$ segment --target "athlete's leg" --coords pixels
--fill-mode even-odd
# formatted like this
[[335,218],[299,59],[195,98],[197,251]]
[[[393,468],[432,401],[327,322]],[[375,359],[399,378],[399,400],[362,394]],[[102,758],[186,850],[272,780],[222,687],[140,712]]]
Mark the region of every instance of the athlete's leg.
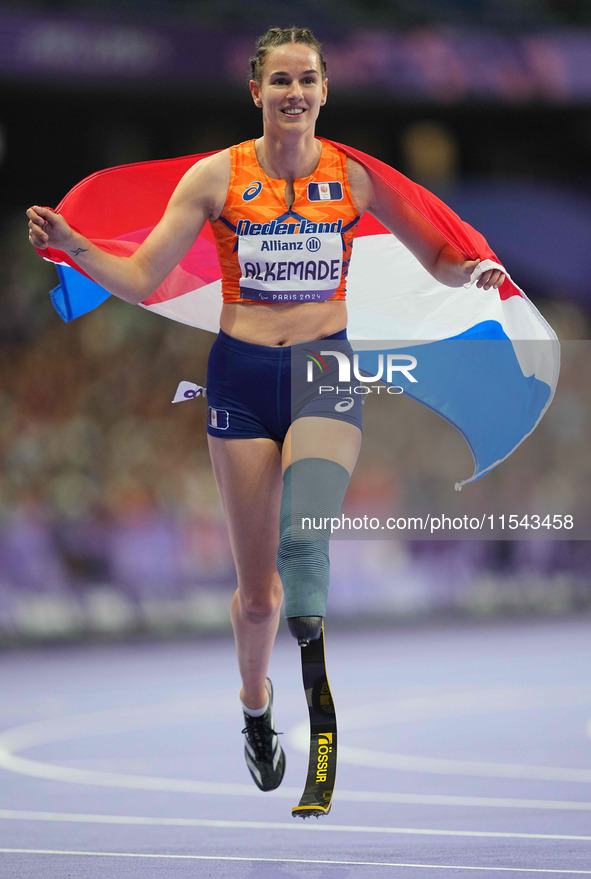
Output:
[[[322,620],[325,616],[329,585],[329,551],[330,521],[339,514],[351,474],[357,460],[361,439],[361,431],[356,425],[331,418],[315,417],[302,417],[294,422],[286,438],[283,450],[284,485],[280,514],[280,537],[277,562],[285,593],[285,612],[291,633],[303,644],[319,637]],[[309,519],[306,528],[304,520]]]
[[[308,771],[305,787],[299,803],[291,812],[295,816],[325,815],[330,811],[334,787],[337,761],[337,729],[335,711],[325,666],[323,627],[329,582],[329,531],[317,531],[311,539],[297,523],[302,515],[337,516],[360,450],[361,430],[357,425],[325,417],[310,416],[298,419],[293,424],[283,449],[284,489],[281,510],[280,545],[278,560],[285,591],[286,611],[290,632],[301,645],[302,674],[310,718],[310,747]],[[322,753],[324,772],[317,772]]]
[[360,452],[362,432],[355,424],[332,418],[311,416],[299,418],[294,421],[287,434],[282,448],[282,468],[283,472],[295,461],[307,458],[324,458],[341,465],[352,475]]
[[236,644],[238,663],[243,685],[241,696],[243,703],[251,709],[262,708],[267,702],[266,679],[269,661],[279,622],[283,594],[276,564],[279,513],[282,487],[280,445],[269,438],[227,439],[208,436],[211,461],[225,512],[238,581],[238,588],[232,600],[231,614]]

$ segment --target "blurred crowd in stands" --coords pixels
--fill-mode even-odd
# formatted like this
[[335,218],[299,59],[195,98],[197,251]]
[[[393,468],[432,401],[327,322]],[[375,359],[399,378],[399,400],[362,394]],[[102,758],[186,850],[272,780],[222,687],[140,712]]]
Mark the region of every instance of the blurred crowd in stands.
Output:
[[[79,629],[81,609],[89,601],[105,628],[129,625],[135,614],[153,615],[160,625],[212,625],[223,618],[234,575],[224,521],[208,457],[205,429],[206,404],[203,399],[171,404],[180,379],[204,384],[211,335],[164,319],[112,298],[95,312],[64,325],[52,309],[47,292],[56,282],[54,269],[30,252],[21,215],[7,218],[0,239],[3,280],[0,299],[0,633],[33,626],[33,633]],[[364,450],[345,506],[349,515],[403,516],[418,508],[435,512],[572,514],[588,531],[591,460],[588,453],[591,412],[589,315],[580,305],[558,300],[539,304],[563,341],[563,372],[556,400],[537,432],[495,473],[456,494],[452,483],[471,474],[471,458],[461,437],[450,426],[414,402],[379,398],[367,406]],[[495,540],[408,540],[403,532],[380,542],[368,531],[333,540],[334,615],[357,614],[361,600],[367,613],[404,615],[447,609],[489,612],[526,603],[543,609],[591,603],[588,587],[589,543],[550,532],[544,540],[515,540],[509,532]]]

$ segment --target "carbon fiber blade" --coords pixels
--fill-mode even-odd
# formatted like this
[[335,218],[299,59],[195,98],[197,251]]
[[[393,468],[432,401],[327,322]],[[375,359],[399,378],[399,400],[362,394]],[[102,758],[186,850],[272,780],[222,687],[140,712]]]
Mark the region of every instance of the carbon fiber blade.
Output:
[[301,649],[302,674],[310,720],[310,747],[308,772],[304,791],[298,805],[292,809],[292,816],[304,818],[325,815],[330,811],[336,776],[337,760],[337,729],[335,708],[326,672],[323,626],[321,637]]

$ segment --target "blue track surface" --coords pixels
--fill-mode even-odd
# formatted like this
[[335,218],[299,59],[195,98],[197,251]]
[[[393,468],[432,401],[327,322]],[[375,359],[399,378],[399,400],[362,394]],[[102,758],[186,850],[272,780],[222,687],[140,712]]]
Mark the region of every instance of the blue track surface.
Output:
[[254,787],[243,762],[237,676],[231,639],[189,643],[59,648],[5,653],[0,674],[0,876],[12,879],[189,876],[323,879],[444,877],[591,876],[591,643],[589,623],[581,620],[362,633],[327,632],[327,663],[339,721],[340,753],[338,777],[331,815],[313,823],[294,820],[289,812],[301,794],[307,768],[307,711],[301,684],[298,646],[282,630],[272,663],[276,718],[287,753],[287,774],[279,791],[264,795]]

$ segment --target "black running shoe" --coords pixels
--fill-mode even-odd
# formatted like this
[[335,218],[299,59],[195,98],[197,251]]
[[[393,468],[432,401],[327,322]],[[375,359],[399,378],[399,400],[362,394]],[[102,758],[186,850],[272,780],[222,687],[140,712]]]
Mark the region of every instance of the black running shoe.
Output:
[[285,769],[285,755],[279,743],[278,736],[274,729],[274,723],[272,710],[273,698],[273,689],[271,681],[267,679],[267,690],[269,698],[269,705],[265,713],[259,717],[253,717],[244,712],[245,726],[243,730],[245,737],[245,757],[248,768],[255,783],[261,791],[268,791],[276,789],[282,781]]

